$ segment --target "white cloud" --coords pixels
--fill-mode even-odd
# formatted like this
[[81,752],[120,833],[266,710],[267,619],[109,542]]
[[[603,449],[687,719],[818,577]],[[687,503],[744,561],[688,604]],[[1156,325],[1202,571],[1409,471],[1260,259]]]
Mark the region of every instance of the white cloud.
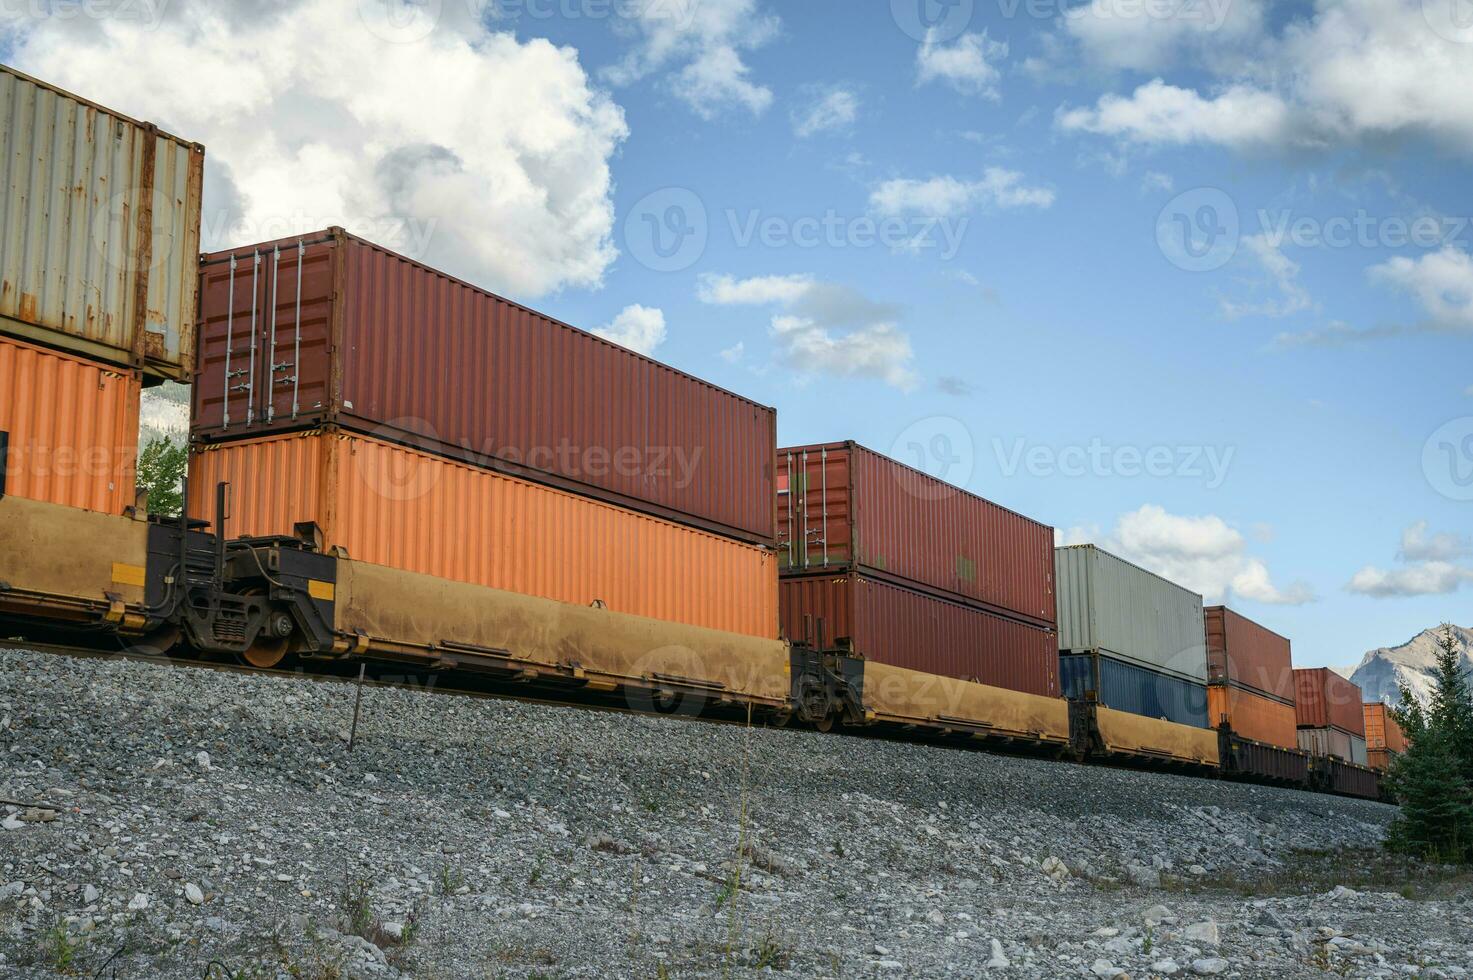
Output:
[[840,86],[810,92],[809,100],[803,105],[793,108],[790,118],[795,134],[804,138],[826,132],[835,132],[847,130],[857,118],[859,103],[858,95]]
[[1209,99],[1192,90],[1172,86],[1158,78],[1139,86],[1129,98],[1109,93],[1101,97],[1094,108],[1061,109],[1055,118],[1062,129],[1110,135],[1126,141],[1150,144],[1214,143],[1239,148],[1293,142],[1290,107],[1275,94],[1240,85],[1230,86]]
[[702,117],[710,120],[730,108],[744,109],[758,116],[772,103],[772,90],[754,82],[740,52],[757,49],[777,35],[780,25],[777,18],[759,11],[757,0],[662,0],[639,5],[635,22],[643,41],[620,62],[604,70],[604,76],[614,85],[628,85],[672,64],[682,65],[667,81],[673,93]]
[[662,310],[634,304],[624,308],[610,324],[591,331],[597,335],[641,354],[650,355],[666,339],[666,321]]
[[1053,204],[1056,196],[1051,189],[1022,185],[1023,173],[989,166],[981,179],[969,181],[946,175],[925,180],[907,179],[893,179],[882,183],[870,193],[870,207],[884,216],[915,215],[937,218],[955,216],[978,207],[991,206],[1006,209],[1028,206],[1046,208]]
[[910,365],[913,353],[908,335],[889,322],[874,324],[843,334],[838,334],[808,318],[780,314],[772,318],[771,331],[790,366],[803,373],[825,374],[840,377],[873,378],[904,391],[912,390],[919,379]]
[[1372,597],[1383,598],[1452,594],[1465,582],[1473,580],[1473,571],[1445,561],[1426,561],[1391,570],[1386,570],[1369,565],[1356,572],[1347,586],[1350,591]]
[[[1193,57],[1194,65],[1221,79],[1215,95],[1169,85],[1159,78],[1137,89],[1131,96],[1105,95],[1093,109],[1062,110],[1057,119],[1062,128],[1111,135],[1124,141],[1149,144],[1214,143],[1238,149],[1352,144],[1406,137],[1427,139],[1467,153],[1473,150],[1473,100],[1446,97],[1465,88],[1473,72],[1473,45],[1442,36],[1432,23],[1449,5],[1424,4],[1421,0],[1317,0],[1311,13],[1289,19],[1276,37],[1254,37],[1254,17],[1245,18],[1242,33],[1218,37],[1246,42],[1230,57]],[[1194,55],[1190,43],[1207,39],[1192,32],[1152,30],[1143,49],[1122,48],[1126,60],[1139,66],[1173,60],[1168,49],[1177,45],[1176,55]]]
[[962,93],[996,101],[999,97],[996,85],[1001,75],[995,64],[1008,56],[1008,43],[992,41],[984,30],[982,33],[965,33],[949,44],[935,43],[929,34],[917,53],[918,85],[940,80]]
[[1314,308],[1315,304],[1309,293],[1297,282],[1301,266],[1284,255],[1279,245],[1266,233],[1243,237],[1240,243],[1248,255],[1260,265],[1269,278],[1270,283],[1278,292],[1278,297],[1256,302],[1243,302],[1223,297],[1220,302],[1223,314],[1230,319],[1252,316],[1278,318]]
[[1414,523],[1403,531],[1400,556],[1406,561],[1448,561],[1473,556],[1473,539],[1449,532],[1429,533],[1429,524],[1425,520]]
[[1064,34],[1075,41],[1088,59],[1107,68],[1146,71],[1156,71],[1192,59],[1211,58],[1222,49],[1235,49],[1258,39],[1263,30],[1264,0],[1175,0],[1169,3],[1085,3],[1068,10],[1061,19]]
[[1415,259],[1398,256],[1368,270],[1372,279],[1399,289],[1412,295],[1430,319],[1432,327],[1462,331],[1473,330],[1473,256],[1449,244],[1438,252],[1424,254]]
[[1141,185],[1143,191],[1163,191],[1168,193],[1174,189],[1175,184],[1174,180],[1170,175],[1154,171],[1146,171],[1142,177]]
[[1171,514],[1158,505],[1146,505],[1119,518],[1113,530],[1102,535],[1098,528],[1075,527],[1055,536],[1065,544],[1097,542],[1105,549],[1199,593],[1209,602],[1230,601],[1236,598],[1271,604],[1300,605],[1316,600],[1311,587],[1301,582],[1282,587],[1275,585],[1264,561],[1247,554],[1248,542],[1243,534],[1216,515],[1188,516]]
[[720,351],[720,355],[725,362],[732,364],[739,363],[743,358],[745,351],[745,346],[744,342],[740,341],[733,346]]
[[125,17],[11,18],[5,28],[16,46],[8,60],[25,70],[207,145],[205,247],[214,248],[308,232],[336,223],[491,288],[530,298],[567,285],[597,286],[614,258],[610,159],[628,133],[621,109],[590,84],[574,49],[490,31],[472,18],[454,16],[451,4],[439,26],[414,43],[393,43],[359,17],[359,4],[312,0],[293,4],[245,5],[219,0],[177,0],[157,5],[158,26]]
[[780,307],[784,312],[771,317],[769,334],[775,342],[779,359],[801,374],[877,379],[903,391],[911,391],[919,381],[913,367],[914,354],[909,337],[897,324],[899,310],[887,304],[878,303],[845,286],[817,281],[808,276],[792,274],[739,279],[726,275],[704,275],[697,292],[701,301],[712,305],[756,305]]
[[729,275],[704,274],[699,281],[698,298],[704,303],[716,305],[764,305],[774,303],[790,303],[796,301],[811,289],[814,283],[811,276],[797,274],[754,277],[739,280]]

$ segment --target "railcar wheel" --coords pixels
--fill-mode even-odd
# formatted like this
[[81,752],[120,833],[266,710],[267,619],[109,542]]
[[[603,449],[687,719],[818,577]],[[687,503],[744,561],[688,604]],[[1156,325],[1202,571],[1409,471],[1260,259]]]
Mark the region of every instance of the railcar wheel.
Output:
[[128,652],[148,656],[178,656],[183,652],[178,649],[183,632],[176,626],[165,626],[143,636],[128,646]]
[[827,733],[831,731],[834,726],[835,720],[833,715],[829,714],[814,722],[814,726],[817,731],[821,733]]
[[289,647],[289,638],[269,638],[261,637],[247,650],[237,655],[243,665],[261,669],[271,669],[277,667],[285,660]]

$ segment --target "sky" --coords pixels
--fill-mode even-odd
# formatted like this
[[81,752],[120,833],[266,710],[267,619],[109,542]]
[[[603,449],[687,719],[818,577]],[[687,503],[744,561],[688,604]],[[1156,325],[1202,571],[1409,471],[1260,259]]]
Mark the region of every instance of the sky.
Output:
[[1292,637],[1299,664],[1341,666],[1447,619],[1468,624],[1473,564],[1473,0],[875,0],[862,4],[832,0],[262,0],[18,0],[0,6],[0,57],[19,68],[207,146],[204,246],[215,249],[338,225],[779,409],[780,444],[855,439],[1056,527],[1060,542],[1097,542]]

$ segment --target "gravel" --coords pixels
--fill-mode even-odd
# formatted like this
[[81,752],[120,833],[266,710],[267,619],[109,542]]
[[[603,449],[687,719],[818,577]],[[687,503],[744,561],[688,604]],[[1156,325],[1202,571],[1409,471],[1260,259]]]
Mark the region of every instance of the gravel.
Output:
[[1376,847],[1394,810],[1380,804],[1182,777],[800,732],[752,729],[397,689],[365,688],[355,751],[347,752],[352,685],[0,650],[0,798],[0,879],[0,978],[72,974],[126,977],[671,977],[773,974],[807,977],[1180,977],[1466,976],[1473,967],[1473,900],[1466,894],[1426,901],[1343,887],[1262,898],[1211,882],[1275,876],[1307,852]]

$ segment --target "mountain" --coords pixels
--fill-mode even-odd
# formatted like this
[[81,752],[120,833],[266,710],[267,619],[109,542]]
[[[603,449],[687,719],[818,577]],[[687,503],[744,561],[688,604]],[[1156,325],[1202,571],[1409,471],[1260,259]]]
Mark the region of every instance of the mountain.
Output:
[[140,410],[140,450],[156,437],[182,444],[187,441],[189,428],[190,390],[187,386],[166,382],[162,385],[145,390],[142,394]]
[[[1427,703],[1434,685],[1434,673],[1441,631],[1440,627],[1426,630],[1399,646],[1372,650],[1366,653],[1349,678],[1361,687],[1365,702],[1380,700],[1393,705],[1399,702],[1399,685],[1404,683],[1423,704]],[[1473,688],[1473,629],[1454,626],[1453,631],[1460,648],[1465,680]]]

